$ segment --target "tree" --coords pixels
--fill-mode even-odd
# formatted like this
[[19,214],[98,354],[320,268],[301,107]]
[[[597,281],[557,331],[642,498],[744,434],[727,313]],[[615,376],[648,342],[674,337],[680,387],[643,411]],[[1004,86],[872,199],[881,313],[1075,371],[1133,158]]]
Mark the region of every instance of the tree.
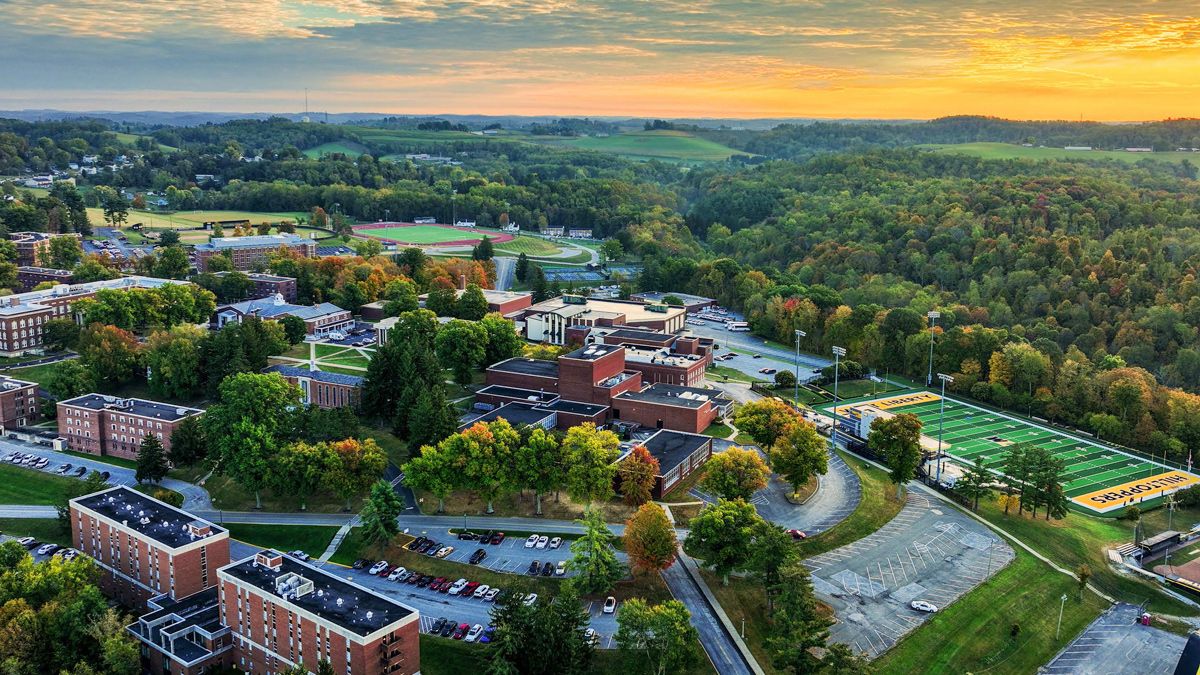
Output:
[[312,444],[300,441],[283,446],[271,467],[270,484],[276,494],[295,496],[299,501],[301,511],[306,510],[307,498],[318,491],[323,485],[326,473],[335,471],[338,459],[325,443]]
[[57,236],[51,238],[48,247],[41,254],[38,262],[41,266],[62,269],[71,270],[79,263],[83,256],[82,246],[75,236]]
[[620,491],[626,503],[631,506],[640,506],[650,501],[660,468],[659,463],[643,445],[637,445],[621,463],[618,470],[620,478]]
[[676,560],[678,543],[675,531],[663,508],[656,503],[648,502],[640,507],[626,523],[623,539],[624,547],[634,570],[641,570],[649,572],[658,572],[669,568]]
[[702,559],[722,578],[724,584],[728,585],[728,576],[733,571],[747,568],[751,555],[747,542],[751,540],[755,529],[761,521],[753,506],[741,500],[732,501],[721,499],[715,504],[706,505],[690,522],[690,529],[685,542],[685,549]]
[[345,501],[345,510],[350,511],[352,498],[363,493],[377,480],[382,476],[387,464],[387,456],[373,439],[360,440],[353,438],[347,438],[343,440],[330,442],[329,447],[335,459],[332,463],[331,469],[324,473],[324,486]]
[[207,442],[205,438],[200,416],[189,416],[176,425],[171,437],[171,444],[169,455],[171,462],[177,466],[192,465],[206,458],[207,454]]
[[180,246],[166,246],[158,250],[153,269],[153,276],[171,279],[185,279],[192,268],[187,255]]
[[354,247],[358,256],[367,259],[380,255],[383,251],[383,244],[379,240],[373,239],[360,239],[355,242]]
[[621,652],[627,655],[627,663],[640,665],[640,671],[657,675],[685,672],[694,666],[698,658],[693,645],[699,637],[698,631],[692,623],[690,613],[681,601],[669,600],[657,605],[650,605],[642,598],[630,598],[623,603],[617,615],[618,629],[614,637]]
[[529,268],[530,264],[527,256],[523,251],[519,255],[515,264],[514,274],[517,281],[523,283],[528,279],[529,273]]
[[523,488],[533,490],[537,515],[542,516],[542,494],[559,488],[564,481],[563,458],[563,450],[557,436],[540,427],[522,430],[523,440],[516,454],[517,483]]
[[139,366],[140,356],[140,346],[135,336],[127,331],[114,326],[93,323],[82,331],[77,346],[81,361],[89,368],[96,380],[122,384],[130,379]]
[[163,246],[172,246],[180,243],[180,236],[177,230],[168,229],[161,232],[159,236],[159,244]]
[[301,343],[307,335],[307,326],[302,318],[289,314],[281,319],[279,323],[283,326],[285,336],[289,344],[295,345]]
[[464,292],[456,301],[454,307],[454,315],[459,318],[470,321],[477,321],[483,318],[488,312],[487,300],[479,286],[475,284],[469,284]]
[[914,478],[921,461],[921,451],[920,440],[922,424],[918,417],[910,413],[903,413],[887,419],[877,418],[872,422],[868,440],[868,444],[872,451],[883,460],[889,471],[892,482],[896,484],[898,498],[902,493],[903,485]]
[[783,568],[797,557],[797,550],[791,535],[781,527],[765,520],[761,520],[754,528],[754,533],[751,545],[752,551],[749,567],[761,582],[766,592],[768,603],[768,611],[773,611],[775,597],[779,593]]
[[478,423],[448,439],[450,452],[462,458],[462,481],[465,486],[475,490],[487,502],[486,513],[494,513],[493,501],[499,496],[514,489],[516,481],[515,460],[520,441],[520,435],[507,421],[502,418],[486,424]]
[[793,372],[788,370],[780,370],[775,373],[774,378],[775,388],[790,388],[794,387],[797,381]]
[[586,504],[605,501],[611,498],[613,493],[613,481],[616,469],[613,465],[619,455],[619,440],[613,432],[605,430],[597,430],[593,423],[585,423],[569,429],[562,443],[563,460],[567,468],[565,479],[566,489],[571,498]]
[[207,338],[207,331],[192,325],[179,325],[165,331],[155,331],[147,340],[144,349],[144,360],[147,367],[147,377],[150,391],[161,397],[186,400],[197,396],[203,391],[204,385],[201,363],[202,345]]
[[589,508],[585,510],[583,518],[575,521],[585,528],[584,534],[569,546],[573,555],[566,565],[577,574],[572,583],[584,594],[596,594],[607,593],[625,575],[625,570],[617,558],[612,544],[617,538],[610,530],[599,511]]
[[982,457],[976,457],[972,464],[966,468],[962,477],[957,481],[955,488],[963,497],[971,503],[972,510],[977,511],[980,498],[986,496],[990,490],[986,487],[995,479],[985,465]]
[[473,260],[484,261],[492,260],[494,256],[494,247],[489,236],[484,236],[475,247],[473,247],[472,256]]
[[405,475],[404,483],[415,490],[424,490],[430,492],[439,499],[437,513],[444,513],[444,499],[459,484],[460,476],[457,459],[448,449],[449,439],[445,439],[436,446],[424,446],[420,448],[420,454],[403,465],[402,469]]
[[824,648],[829,637],[828,628],[834,622],[821,611],[821,607],[814,596],[809,571],[799,562],[793,562],[783,568],[774,610],[772,614],[772,629],[765,642],[772,657],[772,663],[776,668],[796,673],[814,673],[820,671],[821,661],[816,657],[815,648]]
[[488,313],[478,322],[487,334],[485,352],[483,364],[490,365],[506,359],[521,355],[525,342],[517,331],[513,322],[506,319],[498,313]]
[[43,324],[43,342],[54,351],[61,351],[75,348],[82,330],[77,323],[69,319],[52,319]]
[[376,546],[381,555],[385,546],[399,531],[397,519],[404,507],[403,503],[396,494],[389,483],[381,480],[374,484],[361,515],[363,537],[367,544]]
[[1091,567],[1085,563],[1081,563],[1077,568],[1075,574],[1078,586],[1080,600],[1082,601],[1083,593],[1087,586],[1092,575]]
[[59,400],[64,400],[92,392],[96,389],[96,379],[92,370],[77,359],[58,362],[51,368],[49,376],[44,385],[47,391]]
[[764,449],[772,448],[779,437],[785,433],[797,417],[794,410],[781,401],[771,398],[767,398],[747,403],[739,407],[734,417],[734,424],[739,430],[748,434]]
[[767,454],[773,471],[781,476],[792,486],[793,494],[797,493],[813,476],[826,473],[828,469],[828,452],[826,442],[817,432],[813,425],[802,419],[797,419],[777,441]]
[[618,239],[607,239],[599,246],[599,251],[607,261],[614,261],[618,260],[624,256],[624,248]]
[[733,447],[723,452],[714,454],[705,467],[705,474],[701,481],[701,487],[727,500],[739,499],[749,500],[753,494],[767,485],[770,470],[756,451]]
[[408,439],[410,447],[415,446],[433,445],[454,433],[458,426],[458,414],[452,404],[446,399],[444,388],[440,383],[421,390],[411,413],[408,428]]
[[481,363],[486,353],[485,346],[487,338],[487,331],[477,324],[456,319],[446,324],[439,330],[435,339],[435,344],[438,357],[444,366],[452,371],[456,383],[464,385],[469,384],[472,379],[472,373]]
[[162,443],[151,433],[147,433],[142,439],[137,456],[137,463],[135,477],[138,483],[149,481],[153,483],[158,483],[167,475],[169,467]]
[[496,627],[487,672],[493,675],[581,675],[588,672],[593,650],[585,635],[588,617],[571,585],[566,583],[556,598],[529,604],[522,602],[523,595],[517,592],[498,599],[492,610],[490,623]]
[[438,316],[456,316],[455,308],[456,304],[456,295],[453,289],[444,287],[432,288],[427,295],[425,306],[426,309],[433,312]]

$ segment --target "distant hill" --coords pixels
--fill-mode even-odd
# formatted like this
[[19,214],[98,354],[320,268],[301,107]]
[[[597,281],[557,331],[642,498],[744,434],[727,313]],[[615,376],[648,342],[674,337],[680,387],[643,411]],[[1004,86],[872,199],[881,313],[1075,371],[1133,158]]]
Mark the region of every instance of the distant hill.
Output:
[[593,136],[558,139],[542,139],[542,141],[554,145],[607,152],[634,159],[656,159],[670,161],[723,161],[734,155],[745,153],[688,132],[672,130],[642,130],[606,136]]

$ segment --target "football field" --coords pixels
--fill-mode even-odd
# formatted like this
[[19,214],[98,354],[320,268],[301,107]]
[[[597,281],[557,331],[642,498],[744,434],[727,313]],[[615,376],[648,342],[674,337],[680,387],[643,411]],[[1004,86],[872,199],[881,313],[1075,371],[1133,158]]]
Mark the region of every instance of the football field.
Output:
[[[1032,422],[947,398],[945,402],[942,441],[943,452],[965,466],[980,457],[987,467],[997,473],[1003,473],[1004,456],[1011,445],[1026,443],[1046,448],[1066,466],[1064,490],[1074,506],[1096,513],[1114,512],[1128,505],[1160,498],[1167,492],[1200,483],[1195,475],[1099,443],[1042,426]],[[865,406],[895,414],[910,413],[921,419],[923,436],[936,441],[942,409],[941,396],[927,391],[913,391],[903,394],[838,404],[840,418],[856,421]],[[821,407],[831,410],[832,404]]]
[[509,234],[492,230],[483,231],[472,228],[458,228],[447,225],[433,224],[377,223],[373,224],[353,226],[356,234],[404,245],[430,246],[445,245],[473,245],[487,236],[495,243],[509,242],[513,237]]

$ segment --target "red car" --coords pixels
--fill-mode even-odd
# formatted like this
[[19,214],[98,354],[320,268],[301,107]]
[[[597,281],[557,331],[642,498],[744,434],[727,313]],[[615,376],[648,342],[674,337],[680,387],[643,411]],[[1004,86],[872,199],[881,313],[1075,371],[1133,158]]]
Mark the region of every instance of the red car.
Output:
[[490,540],[490,544],[497,545],[503,542],[506,536],[504,532],[497,532],[492,535]]
[[466,623],[461,623],[455,631],[453,635],[453,639],[458,640],[462,639],[470,629],[470,625]]
[[390,573],[396,569],[396,567],[391,565],[386,565],[376,576],[383,577],[387,577]]
[[797,529],[788,529],[787,532],[795,540],[802,540],[806,538],[806,534],[802,531]]
[[441,586],[446,582],[446,577],[437,577],[429,584],[428,588],[431,590],[436,591],[440,590]]
[[472,581],[466,584],[466,585],[460,593],[461,597],[471,597],[475,590],[479,587],[480,583]]

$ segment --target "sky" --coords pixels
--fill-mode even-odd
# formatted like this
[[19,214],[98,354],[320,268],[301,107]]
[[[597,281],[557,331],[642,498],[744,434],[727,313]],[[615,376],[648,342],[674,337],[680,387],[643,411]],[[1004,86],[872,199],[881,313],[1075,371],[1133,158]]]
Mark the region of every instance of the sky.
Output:
[[955,114],[985,114],[1017,119],[1079,119],[1121,121],[1200,116],[1200,9],[1195,0],[1006,0],[850,0],[838,3],[809,0],[342,0],[0,0],[0,109],[302,112],[306,87],[311,111],[348,112],[704,117],[930,118]]

